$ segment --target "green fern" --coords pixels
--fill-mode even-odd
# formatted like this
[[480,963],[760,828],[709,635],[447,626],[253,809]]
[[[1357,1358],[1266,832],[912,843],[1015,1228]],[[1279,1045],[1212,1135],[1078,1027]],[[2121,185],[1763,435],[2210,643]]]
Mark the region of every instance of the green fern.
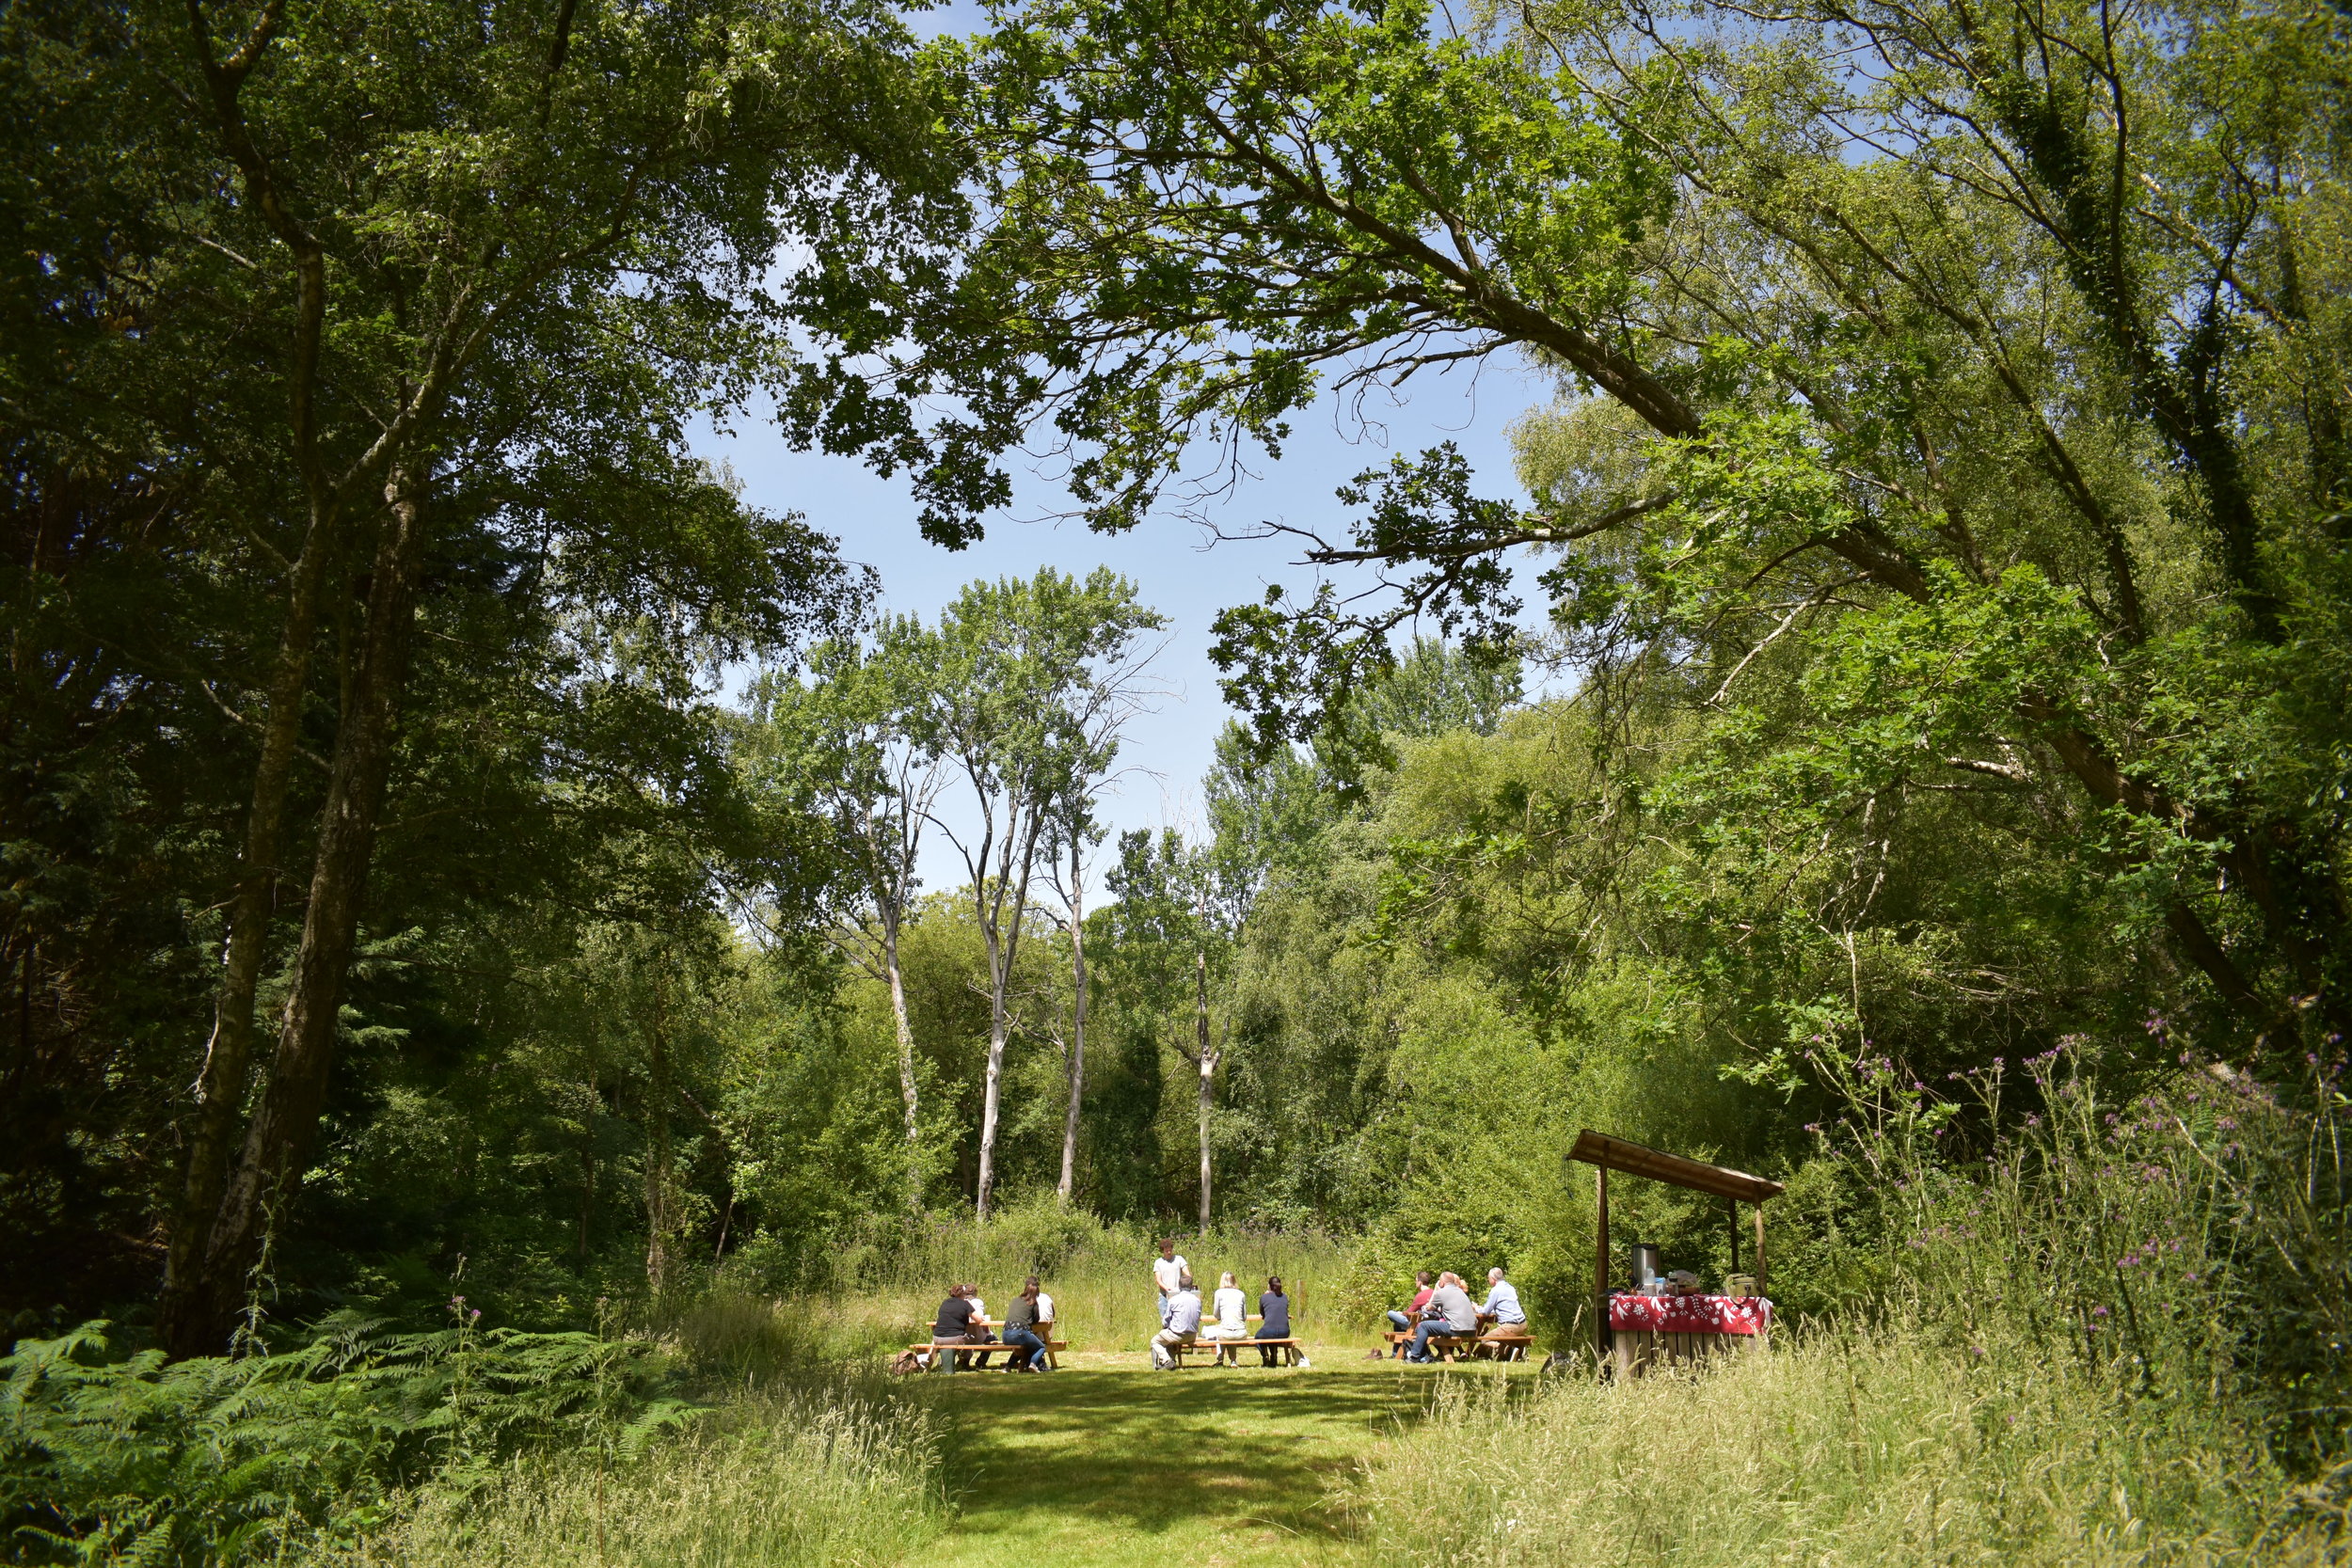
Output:
[[233,1564],[264,1558],[295,1542],[365,1531],[392,1515],[405,1493],[429,1481],[466,1490],[485,1481],[517,1453],[585,1446],[627,1457],[700,1414],[700,1407],[662,1393],[666,1373],[651,1345],[588,1335],[476,1331],[461,1308],[457,1327],[427,1334],[386,1333],[383,1322],[342,1313],[319,1324],[308,1344],[281,1354],[167,1362],[157,1351],[120,1354],[108,1323],[91,1323],[56,1339],[20,1341],[0,1368],[0,1518],[8,1562],[125,1565]]

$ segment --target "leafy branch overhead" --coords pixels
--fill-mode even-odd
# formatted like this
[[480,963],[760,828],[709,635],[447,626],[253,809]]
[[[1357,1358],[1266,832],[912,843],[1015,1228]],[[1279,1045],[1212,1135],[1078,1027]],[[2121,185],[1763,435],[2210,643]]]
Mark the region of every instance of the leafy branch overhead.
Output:
[[2038,680],[1966,697],[1977,725],[1947,756],[2017,756],[2061,801],[2137,821],[2126,861],[2208,867],[2155,895],[2169,944],[2253,1030],[2289,1039],[2302,997],[2341,995],[2332,944],[2312,940],[2338,895],[2302,851],[2308,806],[2218,782],[2187,758],[2210,721],[2169,687],[2185,640],[2220,639],[2250,693],[2269,651],[2321,633],[2306,612],[2344,506],[2342,298],[2320,293],[2341,117],[2313,86],[2345,64],[2326,11],[1840,4],[1676,13],[1535,0],[1467,35],[1426,6],[1077,2],[1010,8],[988,36],[933,49],[957,132],[982,154],[985,230],[953,289],[911,314],[884,384],[957,396],[955,417],[897,429],[882,460],[914,464],[938,537],[961,538],[1016,433],[1047,430],[1088,521],[1116,531],[1230,488],[1253,448],[1275,455],[1310,405],[1508,352],[1553,371],[1569,401],[1523,433],[1528,508],[1480,499],[1459,457],[1439,449],[1343,490],[1359,521],[1303,537],[1309,563],[1374,570],[1368,597],[1328,583],[1226,612],[1217,655],[1264,743],[1315,732],[1406,626],[1425,623],[1492,649],[1512,634],[1517,560],[1533,554],[1563,652],[1602,675],[1654,664],[1708,704],[1741,703],[1768,661],[1865,620],[2036,577],[2079,606],[2095,634],[2034,655]]

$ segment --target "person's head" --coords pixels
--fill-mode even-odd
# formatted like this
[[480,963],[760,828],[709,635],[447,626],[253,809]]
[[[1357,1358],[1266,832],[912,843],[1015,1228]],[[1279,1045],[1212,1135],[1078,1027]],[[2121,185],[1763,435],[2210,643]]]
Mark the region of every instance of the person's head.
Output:
[[1194,1278],[1190,1271],[1187,1269],[1181,1272],[1178,1277],[1178,1288],[1183,1291],[1190,1291],[1196,1288]]
[[1174,1238],[1164,1238],[1159,1243],[1160,1255],[1165,1259],[1173,1259],[1176,1243]]
[[1023,1290],[1024,1296],[1034,1300],[1040,1293],[1041,1288],[1040,1278],[1034,1275],[1025,1279]]
[[1438,1283],[1440,1288],[1451,1287],[1458,1287],[1461,1283],[1458,1276],[1451,1271],[1444,1271],[1439,1274]]
[[967,1293],[967,1289],[963,1284],[956,1283],[949,1286],[946,1292],[950,1300],[964,1297]]
[[1432,1275],[1429,1270],[1417,1271],[1416,1281],[1419,1286],[1429,1287],[1432,1283]]
[[1235,1275],[1229,1271],[1221,1274],[1220,1278],[1220,1288],[1236,1288],[1237,1283]]
[[1490,1285],[1501,1284],[1505,1278],[1504,1269],[1499,1267],[1490,1268],[1487,1277]]
[[1279,1297],[1285,1294],[1283,1283],[1279,1275],[1267,1277],[1266,1287],[1267,1293]]

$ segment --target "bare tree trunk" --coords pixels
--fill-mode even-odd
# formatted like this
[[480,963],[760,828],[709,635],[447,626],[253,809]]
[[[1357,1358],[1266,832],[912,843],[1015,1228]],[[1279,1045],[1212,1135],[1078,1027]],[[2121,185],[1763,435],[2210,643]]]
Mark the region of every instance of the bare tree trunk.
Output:
[[289,578],[287,610],[273,670],[236,887],[230,906],[228,940],[213,1029],[196,1087],[197,1112],[190,1132],[181,1199],[168,1247],[159,1319],[166,1343],[210,1331],[189,1322],[190,1312],[204,1316],[196,1299],[206,1234],[222,1198],[237,1117],[244,1104],[251,1070],[257,988],[266,955],[271,912],[284,870],[280,865],[285,810],[318,620],[320,590],[330,547],[327,518],[315,514]]
[[1200,1147],[1199,1231],[1205,1236],[1210,1227],[1213,1196],[1211,1123],[1214,1076],[1219,1057],[1212,1048],[1209,1013],[1207,952],[1204,944],[1196,950],[1196,1058],[1199,1069],[1198,1114]]
[[178,1278],[162,1327],[167,1349],[178,1355],[215,1354],[225,1344],[256,1252],[264,1213],[284,1208],[308,1157],[326,1096],[342,1006],[405,686],[424,530],[421,476],[402,467],[386,485],[389,512],[373,565],[359,650],[338,734],[292,993],[285,1007],[267,1085],[198,1251]]
[[895,919],[885,922],[883,956],[897,1039],[904,1117],[904,1130],[908,1152],[907,1197],[909,1212],[920,1212],[924,1204],[923,1181],[919,1160],[918,1087],[915,1073],[914,1042],[908,1012],[899,960],[898,923]]
[[994,1176],[993,1150],[999,1117],[1002,1071],[1007,1037],[1005,982],[993,956],[995,943],[992,939],[991,1032],[985,1078],[983,1116],[978,1154],[976,1210],[977,1219],[985,1223],[990,1212]]
[[[985,1084],[976,1204],[977,1219],[986,1221],[992,1204],[994,1176],[993,1149],[999,1125],[1003,1062],[1009,1032],[1009,991],[1027,902],[1041,815],[1032,809],[1019,847],[1017,863],[1007,858],[1006,872],[1018,863],[1018,880],[1008,887],[1009,876],[998,879],[998,908],[993,919],[981,900],[982,920],[991,972],[991,1035]],[[1009,903],[1009,919],[1002,907]]]
[[290,446],[303,481],[307,515],[302,545],[288,572],[286,611],[272,669],[245,836],[229,916],[229,938],[215,1006],[215,1019],[196,1088],[197,1113],[190,1133],[181,1197],[167,1249],[158,1328],[167,1346],[210,1338],[209,1311],[200,1284],[209,1230],[221,1203],[236,1118],[246,1096],[255,1031],[254,1007],[278,883],[286,800],[318,621],[322,584],[335,548],[340,499],[323,472],[318,455],[315,394],[326,297],[324,247],[286,206],[268,165],[246,133],[236,95],[276,25],[268,16],[225,67],[215,61],[202,12],[191,9],[192,35],[224,144],[239,166],[246,194],[292,254],[299,288],[288,377]]
[[1084,1086],[1085,1062],[1085,1033],[1089,998],[1083,928],[1083,891],[1081,881],[1081,846],[1073,833],[1071,850],[1070,924],[1073,971],[1073,1024],[1069,1074],[1069,1095],[1065,1119],[1057,1193],[1061,1203],[1068,1204],[1073,1196],[1075,1154]]
[[658,958],[653,969],[654,1000],[649,1040],[653,1085],[649,1109],[653,1143],[644,1180],[648,1227],[645,1270],[649,1290],[658,1301],[666,1288],[672,1209],[671,1196],[673,1152],[669,1119],[670,1080],[667,1046],[666,966]]
[[591,1227],[596,1189],[596,1118],[601,1102],[592,1064],[588,1081],[588,1106],[583,1116],[583,1132],[580,1148],[582,1185],[577,1229],[577,1255],[582,1266],[589,1259]]

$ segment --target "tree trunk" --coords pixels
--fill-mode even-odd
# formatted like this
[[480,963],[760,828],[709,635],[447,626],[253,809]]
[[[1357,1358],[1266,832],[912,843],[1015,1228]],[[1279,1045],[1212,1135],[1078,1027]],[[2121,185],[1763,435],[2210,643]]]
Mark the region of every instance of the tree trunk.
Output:
[[197,1102],[176,1217],[169,1241],[159,1317],[167,1344],[179,1335],[192,1311],[201,1313],[196,1299],[206,1234],[219,1209],[238,1113],[243,1109],[251,1070],[257,990],[266,956],[270,918],[284,869],[279,865],[288,792],[317,626],[320,593],[329,544],[326,518],[314,515],[289,579],[287,609],[271,679],[236,886],[230,906],[229,930],[213,1028],[195,1091]]
[[653,969],[654,999],[649,1039],[652,1084],[649,1110],[652,1146],[646,1166],[644,1185],[648,1227],[645,1271],[649,1290],[657,1301],[662,1297],[666,1284],[671,1219],[672,1141],[669,1119],[670,1080],[667,1047],[666,967],[658,955]]
[[580,1263],[584,1266],[590,1256],[591,1227],[596,1189],[596,1120],[601,1102],[593,1066],[588,1080],[588,1105],[583,1117],[583,1132],[580,1148],[582,1184],[577,1228],[577,1254]]
[[193,1247],[158,1326],[167,1349],[176,1355],[215,1354],[225,1346],[265,1227],[292,1196],[309,1154],[326,1097],[337,1030],[405,681],[425,525],[421,476],[403,467],[387,484],[389,514],[373,565],[359,652],[338,733],[295,973],[266,1087],[246,1133],[235,1172],[226,1180],[199,1249]]
[[991,1210],[994,1177],[993,1149],[999,1124],[1003,1063],[1009,1031],[1008,997],[1027,904],[1027,895],[1041,822],[1041,808],[1032,808],[1018,845],[1018,881],[1010,880],[1013,861],[1009,847],[998,883],[996,912],[992,916],[983,889],[977,903],[991,973],[991,1028],[976,1196],[976,1218],[984,1223]]
[[1213,1080],[1219,1057],[1212,1049],[1209,1014],[1207,953],[1204,945],[1196,951],[1196,1058],[1199,1068],[1198,1109],[1200,1150],[1199,1231],[1205,1236],[1210,1227],[1213,1196],[1212,1181],[1211,1114],[1213,1099]]
[[1066,1206],[1073,1197],[1075,1153],[1083,1096],[1085,1063],[1085,1033],[1088,1006],[1088,980],[1083,942],[1083,894],[1080,882],[1079,849],[1073,838],[1070,902],[1073,972],[1073,1007],[1072,1047],[1069,1073],[1069,1096],[1065,1117],[1057,1195]]
[[1007,1040],[1006,966],[998,961],[999,945],[993,935],[988,942],[992,973],[991,989],[991,1032],[985,1080],[983,1114],[978,1158],[976,1211],[978,1221],[985,1222],[990,1212],[993,1182],[993,1148],[998,1126],[1003,1062]]
[[885,922],[883,949],[885,969],[897,1039],[908,1156],[907,1195],[909,1212],[920,1213],[924,1202],[923,1180],[919,1159],[918,1086],[915,1074],[914,1043],[906,1002],[898,952],[898,930],[896,919]]

